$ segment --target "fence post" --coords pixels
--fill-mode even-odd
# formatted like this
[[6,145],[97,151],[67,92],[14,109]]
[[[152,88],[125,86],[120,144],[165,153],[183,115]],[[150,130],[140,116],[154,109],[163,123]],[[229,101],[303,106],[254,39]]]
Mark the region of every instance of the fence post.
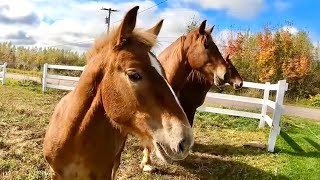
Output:
[[43,71],[42,86],[42,91],[45,92],[46,91],[47,81],[47,73],[48,65],[46,62],[44,65]]
[[3,78],[2,85],[4,85],[6,80],[6,70],[7,72],[6,68],[7,64],[5,61],[3,68]]
[[270,82],[267,82],[265,83],[266,87],[264,90],[263,103],[262,105],[261,116],[259,124],[259,128],[264,128],[265,124],[265,118],[267,110],[268,107],[267,102],[269,98],[270,86]]
[[278,85],[275,103],[275,109],[273,115],[273,121],[269,136],[268,143],[268,151],[273,152],[274,152],[274,149],[276,141],[277,135],[280,134],[280,129],[279,122],[280,124],[280,119],[283,109],[283,103],[285,91],[287,90],[287,87],[286,80],[280,80],[279,82],[278,80]]

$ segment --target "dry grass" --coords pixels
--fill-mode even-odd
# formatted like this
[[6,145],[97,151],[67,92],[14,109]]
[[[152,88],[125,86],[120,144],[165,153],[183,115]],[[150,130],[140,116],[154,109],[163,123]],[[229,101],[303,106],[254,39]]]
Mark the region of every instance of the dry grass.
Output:
[[[197,113],[194,130],[195,140],[196,143],[191,154],[185,160],[171,164],[164,164],[155,159],[158,170],[154,173],[150,174],[141,172],[139,165],[142,158],[142,150],[136,138],[131,137],[127,140],[127,144],[125,150],[122,155],[122,161],[118,173],[118,179],[232,179],[318,179],[319,170],[315,169],[320,165],[317,160],[320,150],[319,150],[299,144],[304,148],[304,153],[310,151],[308,159],[312,166],[308,167],[304,163],[303,154],[299,153],[290,153],[292,149],[282,138],[278,138],[277,148],[279,152],[274,154],[261,150],[243,147],[243,143],[254,141],[267,142],[267,130],[256,130],[257,122],[251,119],[209,114],[207,113]],[[0,179],[49,179],[49,175],[48,166],[45,161],[42,154],[42,141],[47,123],[55,105],[65,93],[61,91],[50,91],[45,94],[41,93],[40,85],[28,82],[20,82],[9,80],[7,86],[0,86]],[[291,118],[285,119],[283,125],[283,132],[285,132],[295,139],[295,136],[299,137],[302,125],[300,119],[296,120]],[[314,167],[312,174],[306,175],[297,175],[291,176],[291,172]],[[320,127],[319,123],[308,123],[303,124],[306,127],[312,127],[312,131],[316,134],[320,133]],[[319,144],[317,140],[306,131],[302,136],[308,136],[314,141]],[[290,161],[297,163],[291,166]]]

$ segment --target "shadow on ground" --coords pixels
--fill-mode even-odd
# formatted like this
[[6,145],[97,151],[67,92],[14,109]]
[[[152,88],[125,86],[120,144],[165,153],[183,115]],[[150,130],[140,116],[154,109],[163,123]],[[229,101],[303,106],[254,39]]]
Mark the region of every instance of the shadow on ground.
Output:
[[195,143],[192,149],[195,152],[204,153],[217,156],[236,156],[243,155],[241,156],[252,155],[256,155],[267,154],[268,152],[264,149],[253,148],[241,146],[234,146],[223,144],[214,144],[206,145],[208,144]]
[[277,152],[284,153],[296,156],[307,157],[316,157],[320,158],[320,144],[307,137],[303,137],[303,138],[309,145],[313,147],[314,151],[306,151],[291,137],[285,132],[281,130],[280,135],[284,140],[291,148],[293,150],[283,149],[276,149]]
[[238,147],[226,145],[213,145],[195,144],[192,154],[188,156],[185,160],[176,162],[176,164],[183,166],[186,170],[193,174],[200,179],[237,179],[291,179],[285,176],[277,175],[277,176],[273,174],[243,163],[235,161],[231,161],[230,158],[223,156],[242,155],[257,155],[266,153],[265,150],[250,149],[250,150],[245,149],[242,147]]
[[190,155],[187,159],[182,161],[178,163],[191,173],[195,175],[200,179],[229,179],[227,180],[234,179],[238,179],[236,180],[243,179],[290,179],[284,176],[276,176],[270,173],[261,170],[252,166],[246,165],[248,164],[233,161],[229,161],[214,157],[203,157],[195,155]]

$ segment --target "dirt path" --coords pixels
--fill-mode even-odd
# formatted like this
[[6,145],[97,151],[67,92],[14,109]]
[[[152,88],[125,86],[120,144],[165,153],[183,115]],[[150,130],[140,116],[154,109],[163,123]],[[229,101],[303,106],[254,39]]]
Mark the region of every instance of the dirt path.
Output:
[[[291,116],[296,116],[308,118],[320,121],[320,109],[310,108],[301,107],[289,105],[284,105],[284,112],[283,114]],[[256,104],[252,104],[248,103],[231,101],[218,99],[210,98],[209,100],[209,98],[205,100],[205,103],[217,105],[222,105],[222,106],[240,109],[256,109],[260,110],[261,109],[261,105]],[[269,112],[271,112],[271,109],[268,109]]]
[[[30,80],[35,81],[41,83],[42,83],[42,79],[41,77],[37,77],[29,75],[20,74],[6,73],[6,77],[9,78],[21,80]],[[73,81],[62,80],[50,79],[49,78],[47,82],[51,84],[63,85],[68,86],[73,86],[77,83]]]
[[31,80],[41,83],[41,78],[39,77],[37,77],[29,75],[20,74],[6,73],[6,78],[9,78],[21,80]]
[[[320,109],[309,108],[293,106],[289,105],[285,105],[284,108],[284,114],[287,115],[292,116],[296,116],[308,118],[320,121]],[[240,109],[261,109],[261,105],[246,103],[231,101],[218,99],[214,99],[210,98],[212,99],[206,99],[206,103],[217,105],[223,105],[223,106],[235,108]],[[41,83],[41,78],[28,75],[18,74],[7,73],[6,76],[7,78],[20,79],[24,79],[36,81],[40,83]],[[63,85],[69,85],[73,83],[74,82],[59,80],[61,81],[48,81],[51,83]]]

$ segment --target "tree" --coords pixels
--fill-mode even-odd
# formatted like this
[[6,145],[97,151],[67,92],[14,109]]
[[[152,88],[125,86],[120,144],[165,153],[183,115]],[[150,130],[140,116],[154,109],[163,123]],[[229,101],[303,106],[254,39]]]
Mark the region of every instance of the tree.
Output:
[[245,33],[237,33],[236,36],[231,32],[223,51],[232,55],[231,58],[235,66],[244,79],[248,81],[261,82],[265,82],[269,81],[274,83],[281,79],[286,79],[289,84],[289,89],[288,94],[301,97],[310,94],[320,93],[320,62],[318,61],[319,57],[319,49],[313,47],[307,33],[303,31],[293,34],[287,30],[279,29],[272,33],[269,27],[265,27],[263,32],[251,34],[249,32]]
[[197,28],[200,24],[199,20],[195,19],[195,17],[194,15],[187,25],[186,29],[186,33],[188,33]]

